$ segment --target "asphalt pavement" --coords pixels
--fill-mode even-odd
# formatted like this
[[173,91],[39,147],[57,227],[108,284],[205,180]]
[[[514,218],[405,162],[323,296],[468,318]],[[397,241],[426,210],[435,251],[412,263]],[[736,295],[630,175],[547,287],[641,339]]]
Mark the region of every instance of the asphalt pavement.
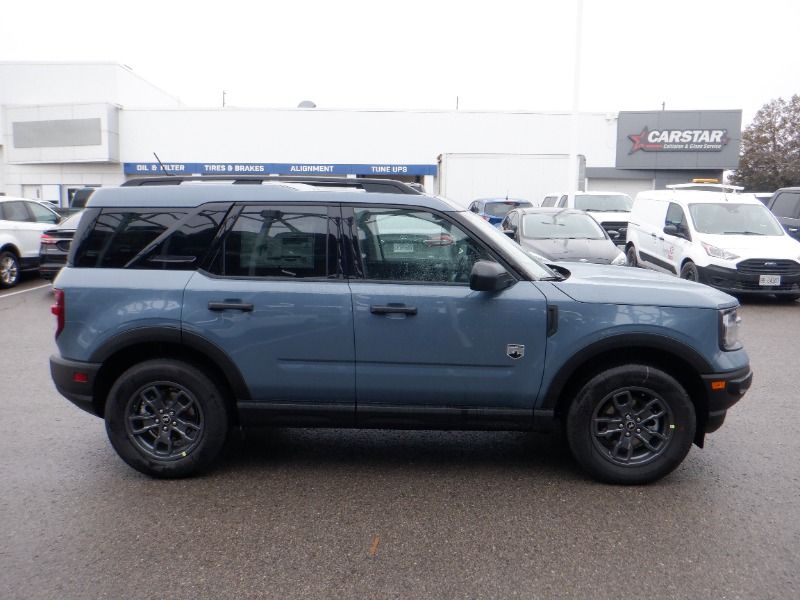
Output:
[[756,374],[752,388],[702,450],[694,447],[679,469],[658,483],[640,487],[608,486],[589,480],[572,461],[559,439],[522,433],[402,432],[284,429],[249,436],[229,448],[215,470],[201,477],[176,481],[155,481],[130,469],[113,453],[101,420],[77,409],[55,391],[49,375],[48,357],[55,349],[50,287],[32,278],[16,288],[0,293],[0,429],[0,599],[145,598],[409,598],[648,598],[782,599],[800,597],[800,408],[797,391],[800,303],[782,304],[768,300],[744,301],[742,334]]

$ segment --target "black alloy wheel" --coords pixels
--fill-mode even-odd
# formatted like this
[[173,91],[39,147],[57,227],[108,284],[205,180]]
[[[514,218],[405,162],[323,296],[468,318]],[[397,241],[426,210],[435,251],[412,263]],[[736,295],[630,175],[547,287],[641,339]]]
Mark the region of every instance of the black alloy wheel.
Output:
[[218,456],[226,440],[229,420],[227,404],[220,385],[195,365],[177,360],[162,358],[136,364],[120,375],[109,392],[105,409],[106,430],[113,447],[124,461],[141,472],[155,477],[170,478],[184,477],[207,469]]

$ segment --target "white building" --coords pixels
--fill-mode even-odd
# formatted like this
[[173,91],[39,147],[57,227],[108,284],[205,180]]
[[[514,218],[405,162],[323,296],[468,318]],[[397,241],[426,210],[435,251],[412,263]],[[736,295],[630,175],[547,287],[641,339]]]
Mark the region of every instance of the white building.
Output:
[[[438,156],[447,153],[569,154],[570,113],[566,112],[412,110],[331,110],[323,108],[270,109],[194,108],[183,106],[178,99],[148,83],[124,66],[107,63],[0,63],[0,193],[43,199],[66,205],[74,190],[84,186],[116,185],[136,175],[164,174],[153,153],[173,172],[185,174],[215,173],[300,174],[388,177],[420,182],[430,191],[437,190]],[[659,165],[622,170],[616,168],[626,132],[617,132],[618,114],[584,113],[579,115],[579,153],[585,157],[587,188],[633,191],[659,186]],[[673,178],[685,182],[690,175],[707,176],[720,172],[720,167],[694,164],[691,172],[670,167]]]

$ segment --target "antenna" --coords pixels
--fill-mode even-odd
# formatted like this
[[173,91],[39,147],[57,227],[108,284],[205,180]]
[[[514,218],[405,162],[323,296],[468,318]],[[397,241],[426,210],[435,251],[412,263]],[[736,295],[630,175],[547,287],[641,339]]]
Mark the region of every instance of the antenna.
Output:
[[173,176],[177,176],[173,173],[167,170],[158,156],[154,151],[153,154],[159,164],[166,175]]

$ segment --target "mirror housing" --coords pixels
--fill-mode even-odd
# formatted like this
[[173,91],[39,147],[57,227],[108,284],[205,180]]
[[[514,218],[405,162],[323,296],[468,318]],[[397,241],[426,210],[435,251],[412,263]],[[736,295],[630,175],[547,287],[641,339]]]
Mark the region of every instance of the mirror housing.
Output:
[[668,235],[676,236],[680,235],[679,234],[677,226],[671,224],[669,225],[665,225],[664,229],[663,227],[663,232]]
[[470,288],[475,291],[499,292],[507,288],[516,283],[516,279],[510,274],[499,264],[493,261],[479,260],[474,263],[470,275]]
[[516,231],[512,229],[503,229],[502,232],[504,234],[511,239],[515,239],[515,237]]

